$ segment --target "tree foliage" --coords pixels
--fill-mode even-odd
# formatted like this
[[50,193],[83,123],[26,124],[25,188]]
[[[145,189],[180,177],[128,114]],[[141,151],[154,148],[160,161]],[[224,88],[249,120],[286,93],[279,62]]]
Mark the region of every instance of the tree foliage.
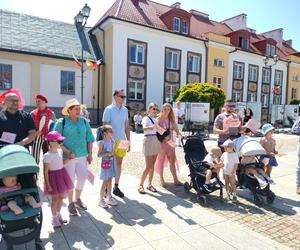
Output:
[[208,83],[191,83],[193,84],[188,84],[183,86],[179,89],[174,97],[175,100],[185,102],[205,102],[210,103],[210,107],[216,109],[222,107],[226,98],[224,91],[220,88]]
[[300,103],[300,99],[294,99],[292,100],[291,100],[290,104],[293,105],[299,105]]

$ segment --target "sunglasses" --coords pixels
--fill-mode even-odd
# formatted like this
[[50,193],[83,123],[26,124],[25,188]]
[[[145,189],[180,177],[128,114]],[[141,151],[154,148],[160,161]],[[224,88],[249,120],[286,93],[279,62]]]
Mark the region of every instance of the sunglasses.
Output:
[[127,98],[125,97],[127,96],[119,96],[121,95],[117,96],[123,99]]
[[237,106],[233,104],[231,104],[226,106],[229,108],[235,108]]
[[155,111],[159,110],[157,108],[153,107],[151,108]]

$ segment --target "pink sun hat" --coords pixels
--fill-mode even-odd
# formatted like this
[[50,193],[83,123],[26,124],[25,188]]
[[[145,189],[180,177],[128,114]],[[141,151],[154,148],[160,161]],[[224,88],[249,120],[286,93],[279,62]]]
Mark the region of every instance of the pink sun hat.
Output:
[[59,132],[55,131],[52,131],[48,133],[46,139],[48,141],[62,141],[66,138],[62,136]]

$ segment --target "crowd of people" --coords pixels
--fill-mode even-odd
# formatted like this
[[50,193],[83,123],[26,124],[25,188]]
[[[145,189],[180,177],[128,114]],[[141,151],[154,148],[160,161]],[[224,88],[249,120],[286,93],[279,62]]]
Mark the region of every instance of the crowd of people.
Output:
[[[70,215],[78,215],[78,209],[86,210],[87,206],[82,202],[81,195],[86,181],[90,174],[88,166],[93,160],[93,144],[95,140],[84,106],[75,99],[68,100],[62,110],[63,118],[56,119],[54,112],[47,106],[48,100],[43,94],[36,95],[36,108],[30,113],[23,111],[24,103],[20,91],[10,90],[3,93],[0,97],[0,101],[2,109],[0,113],[0,145],[17,144],[28,148],[31,144],[31,153],[39,165],[41,152],[43,153],[44,179],[44,193],[52,197],[51,211],[53,216],[52,221],[54,227],[58,227],[67,222],[61,216],[60,212],[63,198],[67,193],[68,201],[68,210]],[[161,186],[165,187],[164,168],[169,167],[175,186],[181,186],[182,182],[178,178],[177,172],[179,165],[177,160],[175,146],[181,146],[181,139],[185,137],[182,131],[185,117],[179,101],[174,109],[169,103],[163,104],[159,112],[157,103],[149,103],[145,117],[140,111],[134,118],[135,130],[142,129],[144,135],[142,152],[145,158],[145,168],[141,174],[140,183],[137,190],[141,195],[147,192],[158,192],[152,183],[154,170],[159,174]],[[113,103],[104,109],[102,121],[102,137],[97,141],[100,172],[101,185],[99,206],[104,208],[117,205],[117,201],[111,194],[123,198],[124,194],[119,187],[122,171],[122,163],[126,153],[130,151],[130,128],[128,110],[124,105],[125,95],[124,89],[114,90],[113,97]],[[244,117],[240,118],[236,111],[236,104],[229,99],[225,104],[223,111],[215,118],[213,132],[218,135],[217,147],[213,147],[204,160],[211,166],[206,174],[205,189],[210,190],[210,180],[213,174],[218,174],[222,168],[228,199],[237,202],[236,189],[236,171],[239,160],[233,148],[233,140],[239,136],[248,136],[252,133],[247,124],[253,117],[253,112],[250,108],[245,109]],[[271,124],[265,124],[262,128],[264,135],[261,143],[267,154],[261,157],[269,159],[265,161],[265,171],[259,172],[251,168],[247,170],[257,178],[260,185],[264,185],[261,174],[271,183],[273,182],[271,176],[272,168],[277,166],[276,155],[276,142],[272,135],[274,129]],[[299,160],[297,168],[296,192],[300,195],[300,146],[298,153]],[[300,118],[298,118],[292,129],[294,133],[300,134]],[[146,188],[144,187],[147,176],[148,178]]]

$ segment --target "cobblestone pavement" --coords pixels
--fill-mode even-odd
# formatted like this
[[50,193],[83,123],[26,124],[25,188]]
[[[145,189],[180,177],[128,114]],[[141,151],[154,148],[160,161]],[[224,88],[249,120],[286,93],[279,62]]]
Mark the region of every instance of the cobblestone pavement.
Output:
[[[296,213],[290,213],[276,208],[271,205],[264,205],[261,207],[254,205],[251,199],[239,196],[239,202],[236,204],[226,202],[220,202],[217,192],[208,196],[208,201],[206,207],[208,210],[251,229],[252,230],[294,249],[300,249],[300,216]],[[145,162],[142,154],[140,145],[136,145],[137,150],[131,152],[124,158],[123,171],[139,178],[143,170]],[[182,166],[179,174],[181,181],[188,181],[187,172],[187,167],[185,167],[183,148],[176,148],[176,153],[180,166]],[[187,195],[182,187],[182,191],[178,191],[178,188],[173,190],[172,185],[168,185],[166,189],[185,199],[189,199],[196,203],[197,201],[195,191]],[[169,169],[164,170],[166,182],[171,184],[172,178]],[[92,171],[98,175],[98,160],[92,164]],[[154,175],[153,185],[159,185],[159,179],[157,174]],[[94,150],[94,156],[96,159],[96,150]],[[138,143],[136,140],[132,143]],[[284,145],[285,149],[288,148]],[[122,188],[122,183],[120,185]]]

